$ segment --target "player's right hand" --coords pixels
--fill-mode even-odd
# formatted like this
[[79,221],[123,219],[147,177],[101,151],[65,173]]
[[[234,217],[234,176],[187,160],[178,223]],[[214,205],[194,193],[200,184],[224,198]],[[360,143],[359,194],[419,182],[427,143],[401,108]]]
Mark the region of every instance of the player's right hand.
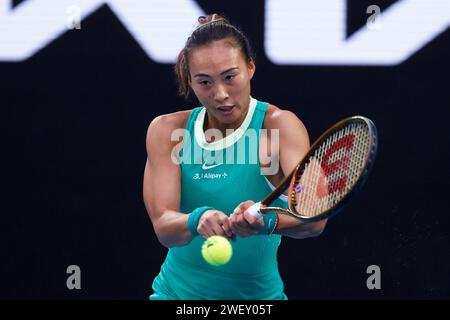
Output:
[[231,229],[237,236],[243,237],[247,237],[259,234],[259,230],[264,224],[263,219],[254,217],[247,212],[247,209],[252,206],[255,202],[249,200],[239,204],[235,209],[233,213],[230,217]]
[[231,228],[231,223],[226,214],[220,211],[216,210],[208,210],[203,213],[199,221],[197,229],[199,235],[206,239],[214,235],[217,235],[225,237],[235,241],[236,237]]

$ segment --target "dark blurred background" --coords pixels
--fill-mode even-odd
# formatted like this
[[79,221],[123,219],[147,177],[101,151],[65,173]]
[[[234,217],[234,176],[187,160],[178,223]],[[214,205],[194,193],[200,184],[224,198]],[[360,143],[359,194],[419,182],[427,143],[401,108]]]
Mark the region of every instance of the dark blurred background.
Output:
[[[178,95],[171,63],[152,58],[108,3],[98,2],[98,7],[81,20],[81,29],[65,30],[62,23],[60,34],[24,59],[0,58],[1,157],[0,250],[0,299],[146,299],[151,292],[151,284],[165,258],[166,250],[157,240],[142,200],[142,176],[146,159],[145,136],[150,121],[158,115],[197,107],[197,101],[185,101]],[[299,240],[283,238],[279,253],[279,265],[289,299],[450,299],[450,211],[445,197],[449,189],[450,135],[448,131],[449,109],[450,33],[445,29],[432,37],[401,62],[392,64],[276,63],[267,56],[267,6],[275,1],[191,1],[205,13],[217,12],[226,16],[249,36],[256,52],[257,71],[252,84],[252,96],[295,112],[306,126],[312,140],[333,123],[345,117],[358,114],[371,118],[379,129],[379,151],[374,169],[362,192],[348,206],[345,213],[330,221],[324,233],[318,238]],[[0,1],[0,54],[25,41],[33,42],[33,29],[42,27],[53,13],[51,1]],[[401,1],[369,1],[353,0],[346,2],[345,30],[348,37],[364,26],[369,16],[365,9],[370,5],[379,5],[382,15]],[[133,6],[154,10],[165,5],[166,11],[176,10],[194,26],[196,17],[191,11],[184,16],[177,1],[111,1],[129,9]],[[77,264],[81,269],[81,290],[68,290],[66,267]],[[377,264],[381,270],[381,290],[368,290],[366,268]],[[37,15],[12,29],[13,17],[33,8]],[[177,18],[161,10],[159,24],[172,29]],[[386,42],[378,46],[380,56],[392,49]],[[318,29],[310,39],[321,37]],[[405,38],[411,32],[405,24]],[[283,23],[295,25],[295,19]]]

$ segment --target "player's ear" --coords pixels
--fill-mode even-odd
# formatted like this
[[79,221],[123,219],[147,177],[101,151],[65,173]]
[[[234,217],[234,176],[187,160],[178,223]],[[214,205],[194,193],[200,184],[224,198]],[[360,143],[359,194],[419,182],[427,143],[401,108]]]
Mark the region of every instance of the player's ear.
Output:
[[192,83],[191,77],[189,72],[189,74],[188,73],[187,78],[185,82],[186,90],[192,92],[193,92]]
[[249,80],[251,80],[252,79],[256,69],[256,66],[254,61],[251,57],[248,61],[247,66],[249,74]]

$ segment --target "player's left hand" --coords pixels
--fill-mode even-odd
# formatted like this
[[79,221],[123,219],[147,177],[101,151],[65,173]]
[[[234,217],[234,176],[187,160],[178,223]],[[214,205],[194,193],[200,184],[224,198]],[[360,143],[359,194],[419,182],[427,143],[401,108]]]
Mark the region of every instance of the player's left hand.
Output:
[[258,234],[260,229],[264,226],[264,222],[262,218],[258,218],[248,212],[247,209],[255,203],[249,200],[239,204],[235,209],[233,213],[230,218],[231,228],[234,234],[241,237],[247,237]]

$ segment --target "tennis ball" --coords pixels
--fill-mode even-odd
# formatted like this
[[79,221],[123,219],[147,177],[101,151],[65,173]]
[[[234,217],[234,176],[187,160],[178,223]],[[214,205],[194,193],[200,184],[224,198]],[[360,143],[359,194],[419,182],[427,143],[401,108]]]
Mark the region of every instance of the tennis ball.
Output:
[[210,237],[203,243],[201,252],[204,259],[210,264],[214,266],[220,266],[228,263],[232,256],[232,247],[228,239],[224,237],[215,235]]

